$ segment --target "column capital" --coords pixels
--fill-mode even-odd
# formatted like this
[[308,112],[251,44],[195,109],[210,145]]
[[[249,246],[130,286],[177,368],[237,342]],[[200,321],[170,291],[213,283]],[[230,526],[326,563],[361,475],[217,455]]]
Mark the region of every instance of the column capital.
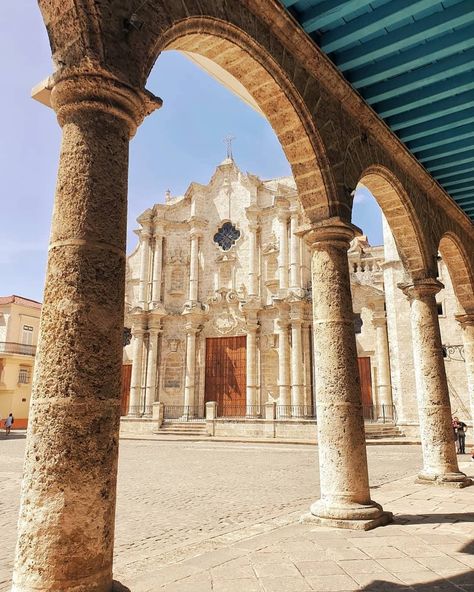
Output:
[[199,332],[201,328],[201,324],[199,320],[193,319],[191,320],[187,320],[185,324],[185,330],[187,335],[195,335]]
[[462,329],[463,329],[467,327],[474,327],[474,313],[462,313],[464,314],[459,314],[455,315],[456,322],[457,321],[460,325]]
[[57,73],[50,77],[49,87],[51,91],[51,105],[56,112],[58,121],[61,127],[72,121],[86,111],[93,112],[99,112],[121,119],[128,127],[129,135],[133,136],[145,117],[162,106],[162,100],[145,89],[137,89],[121,82],[110,72],[97,66],[93,72],[87,72],[76,69]]
[[413,299],[420,300],[429,296],[435,296],[438,292],[444,288],[444,285],[438,280],[434,278],[423,278],[404,283],[399,283],[398,286],[411,302]]
[[335,246],[347,250],[349,249],[350,243],[354,236],[362,234],[362,231],[356,226],[337,217],[333,217],[313,224],[301,227],[297,234],[301,234],[312,250],[319,248],[325,245]]

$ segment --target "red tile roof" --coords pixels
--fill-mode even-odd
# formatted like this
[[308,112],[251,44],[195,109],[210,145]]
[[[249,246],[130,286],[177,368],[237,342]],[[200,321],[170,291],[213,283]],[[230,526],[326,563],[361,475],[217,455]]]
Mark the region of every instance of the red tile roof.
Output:
[[41,309],[42,303],[30,299],[15,295],[8,296],[0,297],[0,305],[9,304],[13,303],[33,308]]

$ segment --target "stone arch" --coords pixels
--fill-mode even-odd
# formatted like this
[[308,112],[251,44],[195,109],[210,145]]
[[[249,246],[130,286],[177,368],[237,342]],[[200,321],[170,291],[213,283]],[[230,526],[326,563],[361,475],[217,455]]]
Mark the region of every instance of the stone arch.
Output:
[[464,312],[470,314],[474,313],[474,271],[464,246],[455,234],[451,232],[447,232],[441,238],[439,245],[439,251],[446,265],[453,284],[454,291],[460,306]]
[[378,165],[371,165],[362,172],[357,185],[364,185],[373,195],[386,218],[394,237],[400,257],[407,271],[413,279],[420,279],[435,273],[435,259],[428,247],[428,242],[423,232],[423,228],[407,192],[396,176],[386,167]]
[[315,221],[339,214],[340,204],[337,200],[337,191],[323,143],[308,109],[300,94],[283,69],[261,45],[247,33],[230,23],[207,17],[194,17],[176,22],[161,35],[149,54],[146,67],[147,77],[162,51],[171,49],[200,55],[210,60],[223,69],[242,85],[251,96],[272,127],[290,164],[304,212],[310,221]]

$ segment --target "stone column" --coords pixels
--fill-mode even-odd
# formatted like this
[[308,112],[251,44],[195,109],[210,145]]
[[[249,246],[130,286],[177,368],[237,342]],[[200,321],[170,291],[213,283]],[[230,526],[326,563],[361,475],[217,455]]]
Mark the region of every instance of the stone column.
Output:
[[473,430],[474,428],[474,313],[458,315],[457,314],[456,319],[459,323],[462,329],[465,361],[466,367],[468,389],[471,412],[471,419],[473,423]]
[[279,371],[278,383],[279,385],[279,399],[278,404],[287,409],[282,409],[282,415],[291,415],[290,407],[291,403],[290,376],[290,356],[289,333],[289,324],[288,317],[286,312],[280,311],[280,316],[276,321],[278,337]]
[[185,415],[193,416],[195,403],[195,384],[196,372],[196,338],[199,326],[196,322],[190,321],[186,321],[186,356],[185,379],[184,399]]
[[259,292],[258,280],[259,276],[258,254],[257,239],[258,226],[256,213],[251,211],[247,211],[247,215],[249,220],[249,296],[257,297]]
[[302,340],[302,312],[301,307],[296,304],[292,308],[290,316],[291,324],[291,405],[294,406],[293,412],[297,417],[305,415],[304,404],[304,383],[303,379],[304,367]]
[[354,235],[354,227],[337,218],[333,218],[314,226],[307,236],[312,249],[312,270],[313,298],[315,377],[321,498],[311,506],[311,519],[321,524],[344,528],[369,529],[391,521],[391,514],[383,512],[381,506],[372,501],[370,495],[361,395],[353,321],[352,301],[347,253],[350,241]]
[[190,248],[190,267],[189,290],[189,301],[194,302],[198,301],[199,268],[199,240],[201,233],[192,226],[190,236],[191,243]]
[[162,229],[156,229],[154,236],[153,268],[152,293],[151,299],[154,305],[161,302],[162,267],[162,250],[163,238]]
[[152,416],[152,407],[155,402],[156,386],[158,351],[158,339],[160,331],[160,324],[158,320],[158,324],[154,323],[149,325],[148,348],[147,371],[145,407],[145,415]]
[[290,243],[291,247],[290,254],[290,288],[296,289],[301,287],[301,275],[300,237],[296,234],[298,227],[298,210],[291,210],[290,227]]
[[445,371],[435,295],[444,287],[437,279],[428,278],[399,286],[409,299],[416,387],[423,459],[423,468],[418,477],[419,482],[463,487],[472,483],[464,474],[459,471],[451,425],[452,420],[449,393]]
[[12,592],[111,592],[121,383],[124,305],[128,151],[129,139],[145,114],[151,110],[151,96],[119,83],[114,77],[77,71],[66,78],[59,69],[55,74],[51,102],[62,128],[62,143],[49,249],[47,272],[27,437]]
[[389,354],[386,317],[384,313],[382,315],[374,316],[372,320],[376,333],[376,348],[377,370],[377,410],[379,417],[389,418],[393,418],[393,408]]
[[279,287],[282,291],[288,289],[288,213],[289,215],[288,209],[279,208],[278,212],[279,232],[279,254],[278,259],[279,281]]
[[304,403],[307,414],[312,414],[314,405],[313,398],[312,371],[312,356],[313,356],[311,335],[312,327],[311,323],[303,323],[303,349],[305,373]]
[[143,410],[142,389],[144,382],[143,360],[144,346],[144,337],[145,331],[142,326],[134,326],[132,329],[133,344],[132,357],[132,368],[130,386],[130,395],[128,415],[134,417],[140,416]]
[[259,413],[258,406],[259,402],[257,396],[257,339],[258,323],[255,317],[252,319],[247,321],[247,333],[246,342],[247,346],[246,351],[246,378],[247,382],[246,387],[246,401],[247,405],[246,416],[255,417]]
[[139,304],[143,310],[148,310],[149,294],[149,270],[150,246],[151,232],[149,226],[144,224],[142,229],[140,231],[140,240],[141,246],[139,276]]

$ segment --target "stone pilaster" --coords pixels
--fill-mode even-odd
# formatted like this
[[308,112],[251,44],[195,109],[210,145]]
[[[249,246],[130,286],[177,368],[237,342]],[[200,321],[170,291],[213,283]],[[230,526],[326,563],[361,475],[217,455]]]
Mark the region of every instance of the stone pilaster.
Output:
[[199,218],[193,216],[190,220],[190,268],[189,287],[188,298],[190,302],[198,302],[199,286],[199,241],[202,236],[202,228],[205,226],[205,222]]
[[134,324],[132,328],[133,347],[132,352],[132,368],[130,386],[130,395],[128,415],[133,417],[140,416],[143,410],[142,387],[144,383],[143,358],[144,352],[144,344],[145,328],[141,325]]
[[139,279],[139,304],[143,310],[147,310],[150,298],[149,289],[150,278],[149,277],[150,271],[151,231],[149,225],[143,222],[143,228],[139,231],[140,245],[140,256]]
[[249,222],[248,230],[249,228],[249,297],[257,297],[259,292],[259,288],[258,284],[259,274],[258,248],[257,244],[258,224],[258,217],[256,212],[248,208],[247,209],[247,215]]
[[277,214],[279,226],[278,230],[279,244],[278,266],[279,282],[279,286],[280,290],[288,290],[288,221],[289,213],[287,200],[283,198],[279,198],[275,201],[278,208]]
[[300,416],[304,414],[304,362],[303,353],[302,330],[303,316],[302,303],[292,303],[290,312],[291,334],[291,404],[293,407],[293,412],[296,416]]
[[161,302],[162,269],[162,256],[163,234],[163,229],[159,227],[155,227],[154,236],[153,259],[152,292],[151,298],[153,305],[155,305]]
[[185,327],[186,331],[186,354],[185,377],[184,400],[185,414],[192,416],[195,414],[196,396],[196,344],[197,334],[200,328],[200,324],[199,320],[191,319],[187,319]]
[[303,323],[303,345],[304,367],[305,376],[304,393],[304,405],[308,412],[312,413],[314,404],[313,399],[313,389],[314,387],[312,379],[312,361],[313,353],[311,333],[312,331],[312,324],[307,322]]
[[462,329],[464,350],[464,355],[466,367],[468,389],[471,412],[471,419],[473,423],[473,430],[474,428],[474,313],[457,315],[456,319],[459,323]]
[[383,512],[380,506],[371,500],[370,494],[360,384],[357,362],[356,344],[353,326],[353,315],[347,252],[350,241],[354,235],[354,227],[336,218],[325,221],[314,227],[306,235],[312,251],[312,284],[318,289],[313,289],[313,305],[315,377],[321,498],[311,506],[311,515],[307,518],[321,524],[344,528],[368,529],[391,521],[391,514]]
[[463,487],[472,483],[459,471],[451,425],[451,410],[449,394],[444,364],[435,295],[444,287],[437,279],[428,278],[399,286],[410,301],[410,318],[411,322],[416,386],[423,457],[423,468],[418,477],[419,482]]
[[290,377],[290,355],[289,332],[289,322],[287,310],[283,306],[279,306],[279,315],[276,321],[276,329],[278,336],[279,373],[278,379],[279,391],[279,399],[278,404],[287,409],[282,409],[282,415],[290,415],[291,396]]
[[290,228],[290,288],[295,289],[301,289],[301,263],[300,248],[301,238],[297,233],[299,222],[299,217],[297,209],[291,209]]
[[384,313],[373,316],[372,322],[374,326],[376,334],[376,349],[377,371],[377,395],[376,400],[378,412],[380,417],[389,418],[393,418],[393,408],[392,393],[388,342],[386,317]]
[[47,272],[27,438],[13,584],[13,592],[111,592],[112,574],[121,381],[124,303],[128,152],[129,139],[144,116],[160,103],[151,96],[120,83],[111,75],[92,73],[88,71],[66,75],[55,73],[51,102],[62,128],[62,142],[50,241]]
[[161,326],[160,317],[154,318],[150,315],[149,321],[148,338],[147,367],[146,385],[145,406],[145,412],[148,416],[152,414],[152,407],[155,402],[156,396],[156,381],[157,375],[158,347],[159,335],[161,331]]
[[246,415],[251,417],[258,415],[259,410],[258,407],[259,403],[257,395],[257,339],[258,323],[255,317],[247,320],[247,334],[246,341],[247,345],[246,358],[246,378],[247,382],[246,391],[246,400],[247,406]]

